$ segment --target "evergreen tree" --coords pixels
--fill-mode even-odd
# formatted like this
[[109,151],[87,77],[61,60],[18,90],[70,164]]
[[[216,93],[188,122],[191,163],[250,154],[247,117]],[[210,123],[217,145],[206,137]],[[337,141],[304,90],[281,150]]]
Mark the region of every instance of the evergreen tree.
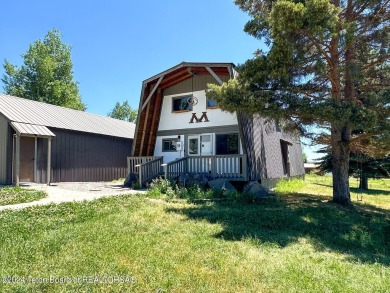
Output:
[[[349,173],[349,159],[352,146],[367,138],[374,137],[383,142],[385,148],[389,149],[388,136],[390,129],[390,5],[388,0],[293,0],[235,0],[236,4],[250,15],[252,19],[245,25],[245,31],[254,36],[265,41],[269,48],[267,52],[258,51],[254,57],[238,68],[239,78],[219,86],[210,85],[209,97],[216,99],[223,109],[230,111],[242,111],[258,113],[265,117],[289,120],[291,124],[304,131],[306,126],[314,124],[330,128],[330,146],[332,161],[333,187],[333,201],[342,204],[350,205]],[[353,133],[354,128],[362,131]]]

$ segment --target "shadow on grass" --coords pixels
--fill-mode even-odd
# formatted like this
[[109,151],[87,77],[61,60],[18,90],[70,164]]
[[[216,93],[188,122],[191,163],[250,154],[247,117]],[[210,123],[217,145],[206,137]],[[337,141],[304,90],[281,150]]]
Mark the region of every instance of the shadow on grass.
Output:
[[373,189],[365,190],[357,188],[350,188],[351,191],[355,193],[362,194],[373,195],[371,196],[381,195],[390,196],[390,191],[382,190]]
[[215,237],[227,240],[238,241],[249,238],[257,239],[262,243],[272,243],[282,247],[295,243],[302,237],[308,238],[315,248],[320,251],[325,250],[330,250],[349,255],[351,259],[371,263],[377,262],[390,266],[390,216],[389,211],[372,206],[360,204],[347,208],[328,202],[328,198],[315,196],[308,194],[294,194],[278,196],[267,200],[257,205],[240,202],[218,202],[197,204],[187,208],[170,208],[166,211],[182,214],[193,220],[206,220],[211,223],[220,223],[224,230]]

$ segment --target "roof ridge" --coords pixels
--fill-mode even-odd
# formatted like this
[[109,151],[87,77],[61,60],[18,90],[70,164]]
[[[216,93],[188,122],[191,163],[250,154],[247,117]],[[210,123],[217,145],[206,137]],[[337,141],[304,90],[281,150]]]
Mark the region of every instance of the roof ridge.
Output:
[[134,135],[135,123],[101,115],[73,109],[63,107],[46,103],[0,93],[0,112],[7,120],[21,123],[51,127],[76,131],[128,138],[133,138]]
[[27,98],[24,98],[6,94],[0,93],[0,96],[5,96],[30,102],[35,103],[37,103],[45,106],[59,108],[69,111],[73,111],[89,115],[93,115],[98,117],[110,119],[115,119],[113,120],[129,123],[134,123],[114,118],[107,116],[105,116],[98,114],[85,111],[78,110],[57,105],[52,104],[44,102],[32,100]]

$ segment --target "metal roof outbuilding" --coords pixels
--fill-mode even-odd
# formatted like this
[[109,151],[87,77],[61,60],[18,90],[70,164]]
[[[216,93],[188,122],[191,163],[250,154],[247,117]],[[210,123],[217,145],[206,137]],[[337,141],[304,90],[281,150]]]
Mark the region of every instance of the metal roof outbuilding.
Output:
[[40,102],[30,100],[4,94],[0,94],[0,113],[4,115],[9,121],[39,126],[43,126],[76,131],[91,133],[124,138],[134,138],[135,124],[128,122],[85,112],[62,107]]

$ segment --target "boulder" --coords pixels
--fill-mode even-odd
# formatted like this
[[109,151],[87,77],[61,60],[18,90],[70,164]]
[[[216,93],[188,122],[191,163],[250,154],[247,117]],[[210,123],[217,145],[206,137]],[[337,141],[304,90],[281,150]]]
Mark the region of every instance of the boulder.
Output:
[[270,195],[269,191],[258,182],[256,181],[251,181],[246,184],[245,185],[243,189],[243,193],[249,194],[254,201],[255,199],[255,201],[259,199],[268,198]]
[[177,180],[177,184],[181,187],[188,187],[193,185],[197,185],[201,187],[205,187],[207,184],[209,180],[207,176],[204,174],[196,174],[186,173],[188,174],[183,174],[178,177]]
[[206,187],[209,181],[209,178],[204,174],[196,174],[192,177],[194,178],[194,183],[195,181],[197,185],[203,188],[204,187]]
[[194,183],[194,179],[192,174],[187,173],[185,174],[180,174],[182,175],[178,176],[177,181],[178,186],[183,187],[188,187],[192,184]]
[[208,180],[208,185],[211,189],[220,190],[224,192],[229,191],[236,191],[235,187],[228,181],[230,180],[219,178],[221,179],[217,179],[209,181]]
[[126,187],[130,188],[134,185],[132,184],[138,181],[138,178],[137,174],[133,173],[129,173],[124,182],[123,186]]

